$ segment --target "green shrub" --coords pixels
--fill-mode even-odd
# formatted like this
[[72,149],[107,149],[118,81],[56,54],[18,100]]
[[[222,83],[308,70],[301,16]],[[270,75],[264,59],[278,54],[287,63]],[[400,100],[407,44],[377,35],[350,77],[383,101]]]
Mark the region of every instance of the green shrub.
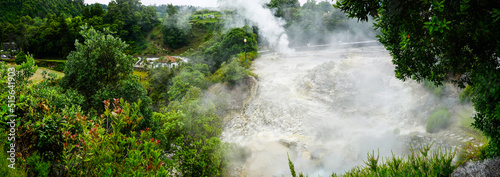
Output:
[[78,115],[78,124],[84,128],[81,133],[72,135],[72,132],[63,132],[65,139],[62,165],[69,176],[113,176],[118,174],[126,176],[168,176],[167,168],[170,160],[164,158],[163,153],[160,147],[160,140],[153,139],[152,133],[148,128],[139,132],[133,131],[143,117],[137,117],[141,102],[131,105],[122,99],[111,101],[109,99],[104,101],[105,107],[105,113],[93,121],[82,115]]
[[242,67],[237,61],[233,59],[229,64],[223,64],[223,66],[221,69],[223,70],[224,76],[222,80],[229,83],[229,84],[233,85],[241,80],[245,77],[245,68]]
[[[421,145],[417,152],[412,148],[410,149],[410,153],[406,159],[404,156],[397,157],[393,154],[392,158],[388,158],[380,164],[381,161],[378,160],[378,155],[375,157],[374,153],[368,153],[368,158],[365,162],[366,166],[358,166],[342,174],[338,175],[334,172],[331,176],[333,177],[338,176],[450,176],[456,168],[458,166],[452,165],[452,161],[455,156],[456,151],[450,151],[446,149],[443,150],[440,148],[434,151],[430,151],[432,144],[430,145]],[[292,176],[296,176],[296,172],[293,168],[293,164],[289,159],[289,164]],[[304,176],[303,174],[299,173],[299,176]]]
[[474,89],[473,86],[467,85],[465,89],[459,94],[459,98],[461,103],[470,102],[471,100]]
[[259,56],[257,52],[253,51],[251,52],[247,52],[246,57],[246,63],[245,60],[245,53],[243,52],[237,55],[237,59],[240,65],[248,69],[252,65],[252,61]]
[[430,133],[432,133],[436,132],[441,129],[446,127],[448,124],[450,119],[450,115],[447,109],[440,109],[436,111],[428,118],[427,122],[426,131]]
[[65,63],[61,62],[57,62],[55,67],[53,69],[60,72],[63,72],[65,68]]
[[26,157],[27,165],[29,166],[30,170],[27,170],[29,176],[36,176],[45,177],[49,176],[51,165],[51,163],[46,161],[41,157],[40,156],[36,150],[35,152],[31,154],[27,159]]
[[243,63],[238,62],[237,59],[239,58],[232,58],[229,63],[223,63],[221,68],[214,73],[210,78],[211,81],[215,83],[220,82],[226,82],[232,85],[233,85],[240,81],[251,73],[245,69],[242,65],[244,63],[244,59],[243,58]]
[[195,87],[203,89],[207,88],[208,83],[203,73],[197,70],[196,70],[189,66],[183,68],[179,74],[172,78],[172,85],[169,89],[167,93],[170,101],[176,100],[180,100],[186,93],[191,88]]
[[27,61],[26,54],[22,51],[20,52],[19,52],[15,58],[15,63],[18,65],[22,64],[22,63]]

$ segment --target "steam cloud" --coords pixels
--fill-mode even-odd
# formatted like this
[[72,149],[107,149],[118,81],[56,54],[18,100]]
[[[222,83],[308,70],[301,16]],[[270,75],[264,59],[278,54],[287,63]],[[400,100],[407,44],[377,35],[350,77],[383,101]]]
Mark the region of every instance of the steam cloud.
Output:
[[288,37],[285,32],[284,26],[286,22],[283,19],[275,17],[270,9],[265,8],[265,4],[270,2],[270,0],[219,0],[219,7],[227,9],[234,9],[241,16],[259,28],[260,35],[268,42],[270,46],[279,50],[280,52],[287,53],[293,52],[293,50],[288,47],[289,44]]

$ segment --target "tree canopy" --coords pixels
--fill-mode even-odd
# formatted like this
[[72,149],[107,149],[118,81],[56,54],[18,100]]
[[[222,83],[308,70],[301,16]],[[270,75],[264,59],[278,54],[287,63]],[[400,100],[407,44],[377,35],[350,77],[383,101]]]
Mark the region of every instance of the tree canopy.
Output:
[[[94,94],[98,89],[110,84],[116,83],[132,73],[133,69],[132,65],[133,60],[131,56],[124,53],[127,44],[120,39],[115,37],[110,34],[105,34],[96,30],[92,27],[83,26],[80,34],[85,38],[85,43],[75,42],[76,51],[71,52],[68,57],[65,71],[64,69],[65,76],[63,79],[63,83],[65,86],[74,88],[89,96]],[[103,31],[109,33],[108,28]]]
[[450,80],[463,87],[467,84],[476,87],[473,99],[476,111],[474,127],[478,128],[491,138],[489,155],[499,155],[500,149],[500,88],[500,61],[499,57],[500,51],[500,2],[495,0],[480,1],[476,0],[450,1],[441,0],[427,1],[393,1],[371,0],[367,1],[339,0],[335,6],[348,14],[349,17],[365,21],[371,16],[376,20],[375,27],[379,29],[382,34],[378,36],[379,40],[393,56],[393,62],[396,66],[396,77],[403,80],[412,79],[419,81],[428,80],[438,84]]

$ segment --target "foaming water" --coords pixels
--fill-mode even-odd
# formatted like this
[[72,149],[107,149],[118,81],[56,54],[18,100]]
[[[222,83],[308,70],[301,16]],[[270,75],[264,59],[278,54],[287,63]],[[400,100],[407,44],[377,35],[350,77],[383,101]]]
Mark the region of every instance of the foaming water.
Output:
[[379,150],[381,157],[390,157],[391,151],[398,156],[407,150],[397,136],[413,131],[424,132],[423,122],[418,122],[428,116],[427,110],[434,106],[427,101],[432,95],[423,90],[422,86],[412,81],[403,82],[394,78],[394,66],[387,51],[380,46],[337,50],[297,52],[293,55],[265,54],[254,62],[255,72],[259,76],[258,89],[254,99],[250,101],[241,114],[233,116],[225,125],[223,136],[224,141],[238,144],[248,149],[251,153],[241,171],[243,176],[280,176],[289,174],[287,159],[287,151],[297,170],[313,176],[321,175],[326,176],[333,172],[343,172],[363,163],[368,152]]

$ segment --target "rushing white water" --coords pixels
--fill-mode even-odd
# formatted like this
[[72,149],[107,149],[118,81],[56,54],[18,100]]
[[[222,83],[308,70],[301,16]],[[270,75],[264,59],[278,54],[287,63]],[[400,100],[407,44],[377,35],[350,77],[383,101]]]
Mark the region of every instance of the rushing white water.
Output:
[[361,165],[366,158],[367,152],[379,150],[381,157],[388,157],[393,151],[396,155],[403,153],[406,149],[398,138],[398,135],[410,132],[425,132],[423,125],[430,111],[435,105],[432,99],[432,95],[424,90],[421,84],[411,81],[402,82],[394,77],[394,66],[387,51],[381,46],[332,50],[299,52],[292,56],[273,54],[265,54],[254,62],[255,72],[259,76],[257,93],[240,114],[232,117],[225,125],[223,141],[236,143],[248,149],[251,153],[240,173],[245,176],[276,176],[289,175],[287,152],[298,171],[306,172],[312,176],[326,176],[334,172],[343,172],[357,165]]

